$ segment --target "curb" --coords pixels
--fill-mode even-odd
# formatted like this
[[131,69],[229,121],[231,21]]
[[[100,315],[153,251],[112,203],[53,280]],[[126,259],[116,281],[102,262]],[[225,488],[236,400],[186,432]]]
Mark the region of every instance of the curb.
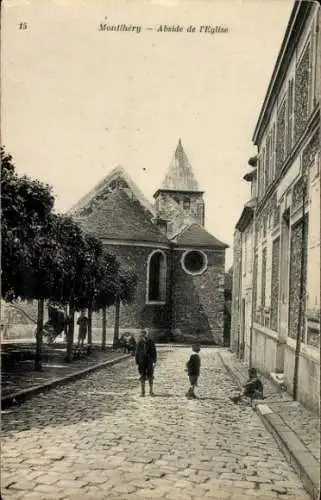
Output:
[[245,379],[241,374],[237,375],[232,369],[224,360],[219,351],[218,354],[218,355],[224,367],[229,374],[232,378],[236,384],[240,389],[242,388],[245,382]]
[[[266,404],[259,403],[253,409],[261,419],[265,427],[275,439],[278,446],[301,480],[306,490],[311,496],[313,500],[319,500],[320,496],[320,465],[304,444],[287,424],[283,420],[278,414],[274,413],[272,409]],[[239,387],[242,385],[243,377],[235,372],[224,360],[222,356],[218,353],[224,367]]]
[[118,363],[132,357],[130,354],[127,354],[113,359],[104,361],[83,369],[77,371],[63,377],[57,378],[43,384],[25,389],[5,396],[1,400],[1,409],[3,410],[13,405],[22,403],[36,395],[42,392],[47,391],[60,385],[74,381],[81,378],[86,375],[93,372]]
[[306,490],[311,496],[313,500],[319,500],[320,465],[304,444],[285,422],[283,421],[281,417],[273,412],[268,405],[262,404],[258,404],[255,408],[256,412],[260,417],[267,430],[273,435],[280,449],[301,480]]

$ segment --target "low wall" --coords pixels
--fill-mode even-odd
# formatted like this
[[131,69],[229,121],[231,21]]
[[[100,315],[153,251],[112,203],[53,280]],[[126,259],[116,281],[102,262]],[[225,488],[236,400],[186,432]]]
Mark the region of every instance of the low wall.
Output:
[[[319,414],[320,414],[320,355],[317,349],[306,345],[301,345],[301,352],[299,358],[298,391],[298,400],[306,407]],[[293,389],[293,381],[295,361],[295,341],[289,338],[285,347],[284,370],[285,382],[289,391],[292,393]]]
[[22,340],[35,340],[35,336],[36,324],[14,324],[9,326],[5,326],[1,328],[1,341],[17,340],[21,339]]
[[253,332],[253,347],[252,356],[253,366],[258,369],[261,373],[265,374],[269,374],[276,370],[277,362],[277,333],[269,329],[254,323]]
[[[4,342],[10,343],[10,341],[35,341],[35,335],[36,325],[14,324],[1,329],[1,341]],[[167,332],[149,329],[152,338],[157,342],[169,341]],[[101,343],[102,335],[102,328],[97,328],[92,328],[92,339],[93,343]],[[128,333],[133,335],[137,341],[141,330],[142,329],[124,328],[120,328],[119,334]],[[113,342],[114,328],[106,328],[106,343],[110,344]],[[78,328],[75,324],[74,338],[74,342],[77,342],[78,336]],[[63,341],[65,335],[61,334],[58,338],[59,341]]]

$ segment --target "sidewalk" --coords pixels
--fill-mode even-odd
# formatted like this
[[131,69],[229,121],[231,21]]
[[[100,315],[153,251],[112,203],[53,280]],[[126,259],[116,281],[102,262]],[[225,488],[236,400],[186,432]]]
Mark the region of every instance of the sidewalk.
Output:
[[21,402],[37,393],[42,392],[58,385],[68,382],[86,375],[86,374],[104,367],[104,366],[118,362],[129,357],[129,355],[122,352],[114,351],[108,346],[104,352],[97,346],[93,346],[91,355],[76,359],[71,364],[64,361],[66,350],[64,345],[55,344],[53,347],[44,346],[43,353],[42,371],[34,371],[34,344],[22,344],[16,346],[16,350],[22,353],[27,351],[26,359],[17,362],[16,366],[4,367],[2,364],[1,375],[1,404],[2,410],[17,402]]
[[[305,485],[314,500],[319,499],[320,477],[320,424],[319,417],[305,408],[299,403],[294,401],[288,393],[284,393],[269,380],[261,376],[264,386],[265,404],[259,404],[254,408],[262,419],[266,427],[273,435],[288,461],[289,461]],[[228,351],[221,351],[219,354],[224,366],[234,379],[241,388],[248,377],[248,365],[237,358],[235,354]]]

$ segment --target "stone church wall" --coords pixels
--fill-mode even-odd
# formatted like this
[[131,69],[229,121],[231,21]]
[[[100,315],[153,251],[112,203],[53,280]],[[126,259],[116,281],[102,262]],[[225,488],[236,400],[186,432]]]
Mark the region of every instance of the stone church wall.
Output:
[[[170,258],[169,251],[165,251],[167,258],[167,296],[165,305],[154,305],[146,304],[147,268],[148,257],[151,252],[157,249],[152,247],[126,246],[112,246],[105,246],[107,251],[114,254],[121,263],[128,265],[133,266],[138,277],[135,298],[132,304],[125,305],[121,305],[120,314],[120,331],[146,328],[150,329],[151,333],[157,340],[161,340],[169,334],[171,320],[170,311]],[[115,319],[115,311],[114,307],[110,307],[107,311],[107,328],[113,328]],[[96,328],[101,328],[101,313],[94,319]]]
[[174,250],[173,255],[174,262],[173,283],[173,295],[174,299],[173,308],[173,319],[172,332],[175,341],[182,342],[191,342],[199,341],[204,344],[213,344],[224,345],[224,285],[225,251],[219,251],[207,250],[203,252],[207,254],[208,264],[207,270],[202,275],[189,275],[182,269],[181,260],[184,250]]

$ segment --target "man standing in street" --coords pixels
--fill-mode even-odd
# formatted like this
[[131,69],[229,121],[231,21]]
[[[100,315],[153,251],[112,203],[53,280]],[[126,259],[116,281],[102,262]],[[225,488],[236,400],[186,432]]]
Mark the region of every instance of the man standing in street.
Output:
[[154,395],[153,391],[154,369],[157,359],[157,353],[155,344],[152,340],[148,334],[147,330],[142,330],[137,346],[136,351],[136,362],[140,376],[141,386],[141,396],[144,397],[145,395],[145,383],[147,379],[149,382],[149,393],[152,397]]

